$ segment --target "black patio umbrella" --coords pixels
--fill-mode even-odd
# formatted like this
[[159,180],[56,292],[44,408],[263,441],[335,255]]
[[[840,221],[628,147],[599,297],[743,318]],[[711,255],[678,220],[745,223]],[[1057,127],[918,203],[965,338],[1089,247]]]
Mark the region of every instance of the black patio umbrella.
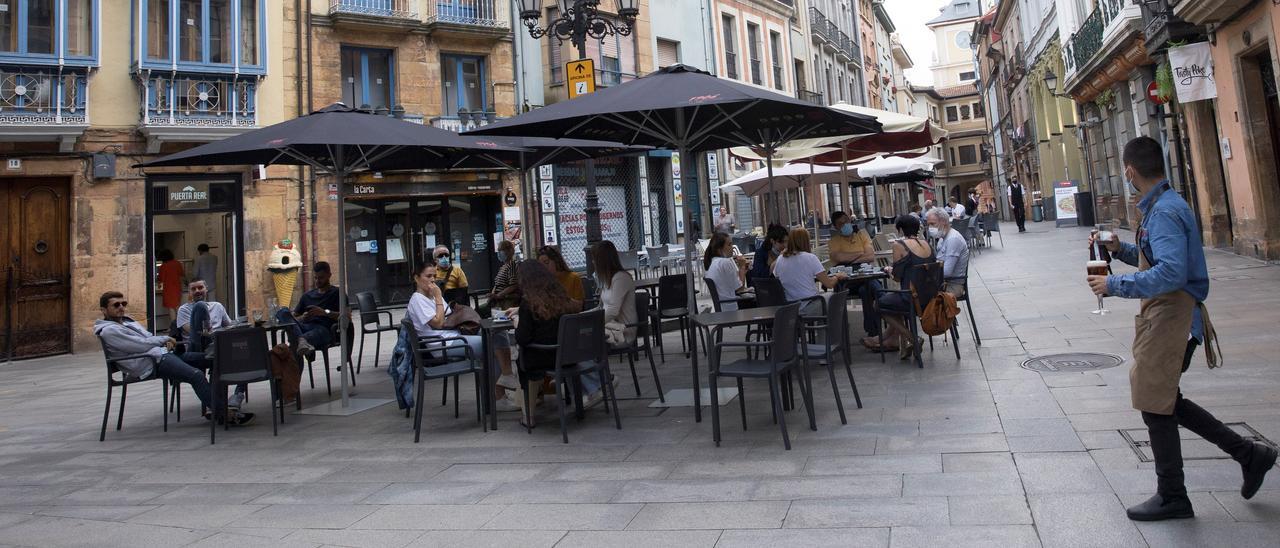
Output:
[[[512,150],[494,151],[486,155],[461,158],[451,167],[459,168],[492,167],[495,161],[513,169],[524,171],[548,164],[555,164],[611,156],[646,152],[654,147],[626,145],[621,143],[580,139],[560,139],[545,137],[476,137],[469,138],[506,147]],[[382,171],[420,169],[413,158],[393,157],[372,163],[371,169]]]
[[[878,133],[882,126],[872,117],[831,109],[759,88],[715,77],[697,68],[679,64],[663,68],[647,76],[568,101],[564,101],[470,131],[467,135],[510,135],[594,139],[680,150],[681,158],[689,158],[688,153],[737,146],[759,146],[770,156],[778,146],[795,138]],[[690,311],[695,310],[692,274],[690,270],[688,304]],[[685,226],[692,226],[691,208],[685,208]],[[692,245],[685,245],[686,260],[692,265]],[[772,163],[768,162],[771,177]]]
[[[380,163],[391,163],[417,169],[444,169],[464,166],[508,168],[513,158],[530,150],[499,143],[494,140],[460,135],[454,132],[361,111],[336,103],[311,114],[200,146],[135,166],[141,167],[232,165],[306,165],[332,175],[338,182],[338,207],[342,208],[345,180],[351,173],[369,169]],[[339,321],[342,361],[348,353],[347,321]],[[338,254],[338,278],[344,290],[347,286],[344,252]],[[343,409],[349,406],[347,378],[344,373],[341,377],[341,399]],[[337,224],[338,242],[344,241],[345,218],[340,209]],[[340,299],[340,318],[346,318],[349,309],[347,299]]]

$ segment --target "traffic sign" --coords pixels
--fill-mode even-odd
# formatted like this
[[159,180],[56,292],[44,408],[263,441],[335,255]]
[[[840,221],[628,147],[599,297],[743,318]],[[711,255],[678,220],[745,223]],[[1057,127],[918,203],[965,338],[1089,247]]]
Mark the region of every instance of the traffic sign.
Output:
[[569,62],[565,64],[565,74],[567,75],[568,93],[568,97],[572,99],[582,95],[593,93],[596,87],[594,65],[593,60],[588,58]]
[[1148,85],[1147,89],[1147,93],[1148,99],[1152,101],[1152,103],[1158,105],[1165,103],[1165,102],[1159,95],[1158,87],[1157,83],[1154,81]]

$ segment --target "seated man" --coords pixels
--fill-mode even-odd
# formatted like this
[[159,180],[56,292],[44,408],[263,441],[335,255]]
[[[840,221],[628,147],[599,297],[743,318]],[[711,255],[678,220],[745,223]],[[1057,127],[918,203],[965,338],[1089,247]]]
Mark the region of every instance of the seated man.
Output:
[[950,217],[943,210],[935,209],[927,213],[930,237],[935,240],[936,256],[938,261],[943,262],[944,290],[950,293],[958,299],[964,297],[964,288],[967,275],[967,265],[969,257],[968,243],[958,230],[952,229]]
[[[832,264],[854,266],[875,261],[875,251],[870,236],[864,231],[860,230],[849,215],[842,211],[832,212],[832,235],[828,243],[829,256]],[[861,299],[863,307],[864,329],[868,338],[878,338],[880,331],[880,323],[875,315],[869,312],[873,310],[876,293],[881,287],[877,280],[841,282],[853,294],[857,294]]]
[[[167,336],[151,334],[146,328],[126,315],[127,300],[121,292],[109,291],[100,296],[100,307],[104,318],[95,321],[94,332],[102,340],[107,357],[144,354],[148,357],[120,361],[118,366],[129,379],[144,379],[156,377],[189,384],[202,404],[205,418],[212,418],[208,410],[218,407],[211,401],[212,390],[203,372],[189,363],[201,362],[205,359],[203,353],[187,353],[179,356],[171,352],[177,341]],[[230,416],[231,424],[239,426],[249,424],[255,416],[251,413],[236,413]]]
[[[315,349],[328,347],[334,342],[332,329],[339,317],[341,292],[336,286],[331,285],[331,271],[329,263],[320,260],[313,265],[314,281],[314,288],[303,294],[292,311],[283,307],[275,314],[279,323],[294,325],[292,335],[298,339],[298,350],[309,360],[314,360]],[[348,329],[348,337],[353,335]]]
[[775,260],[785,250],[788,234],[786,228],[776,224],[770,224],[767,230],[763,246],[755,251],[752,267],[747,275],[748,284],[751,285],[753,280],[773,277],[772,266]]
[[[186,349],[189,354],[204,354],[210,340],[202,334],[207,330],[216,330],[232,326],[235,322],[230,317],[221,303],[206,300],[208,293],[207,282],[198,278],[188,282],[189,302],[183,304],[178,310],[175,324],[186,336]],[[228,401],[228,407],[238,409],[243,403],[247,389],[247,384],[239,384]],[[187,362],[194,366],[206,369],[207,359],[201,363]]]

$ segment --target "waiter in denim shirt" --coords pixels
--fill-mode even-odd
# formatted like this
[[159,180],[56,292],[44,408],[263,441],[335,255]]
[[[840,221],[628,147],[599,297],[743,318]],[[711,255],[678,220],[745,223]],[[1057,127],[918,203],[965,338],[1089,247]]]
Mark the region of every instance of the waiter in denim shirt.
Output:
[[1267,445],[1246,440],[1198,405],[1183,397],[1178,387],[1181,374],[1187,369],[1197,346],[1205,343],[1211,368],[1219,365],[1212,346],[1215,335],[1204,304],[1209,288],[1207,267],[1197,225],[1188,204],[1172,189],[1165,178],[1164,154],[1157,140],[1141,136],[1126,143],[1122,159],[1131,194],[1143,196],[1137,206],[1142,213],[1137,244],[1121,243],[1115,238],[1105,243],[1115,258],[1140,269],[1135,273],[1087,277],[1094,294],[1141,299],[1140,312],[1135,319],[1134,362],[1130,375],[1133,407],[1140,411],[1149,431],[1157,478],[1157,495],[1127,510],[1130,520],[1149,521],[1194,517],[1194,513],[1185,488],[1178,426],[1180,425],[1210,441],[1241,464],[1243,474],[1242,497],[1249,500],[1263,484],[1264,475],[1276,463],[1277,451]]

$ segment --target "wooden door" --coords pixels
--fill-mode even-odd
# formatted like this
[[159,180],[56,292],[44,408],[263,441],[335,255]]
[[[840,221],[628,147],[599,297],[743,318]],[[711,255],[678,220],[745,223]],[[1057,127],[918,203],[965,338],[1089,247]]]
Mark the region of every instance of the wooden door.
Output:
[[4,284],[0,304],[3,315],[0,319],[0,352],[11,353],[16,359],[68,352],[70,345],[69,303],[69,185],[65,179],[14,179],[0,183],[0,211],[6,212],[6,221],[0,225],[0,248],[3,252]]

